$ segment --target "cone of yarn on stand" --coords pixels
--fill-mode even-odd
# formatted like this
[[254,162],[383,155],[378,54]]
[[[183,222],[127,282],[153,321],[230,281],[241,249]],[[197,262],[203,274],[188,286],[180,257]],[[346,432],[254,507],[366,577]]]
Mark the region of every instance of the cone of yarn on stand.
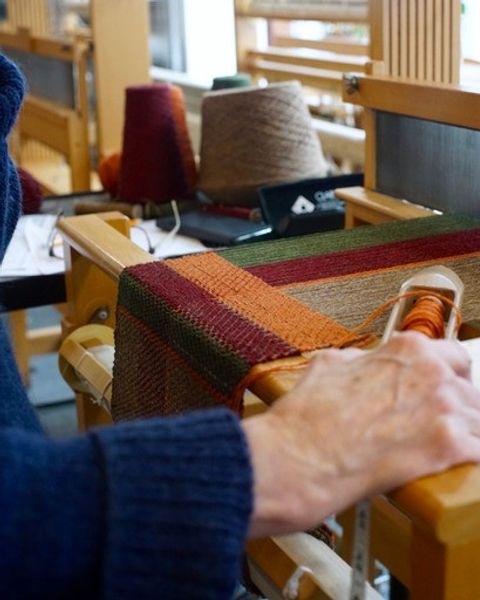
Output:
[[305,178],[326,176],[327,165],[307,107],[303,98],[301,86],[298,82],[287,82],[262,88],[248,87],[210,92],[205,95],[202,105],[202,134],[201,139],[199,189],[215,201],[253,207],[258,204],[257,190],[260,186]]
[[196,168],[187,129],[183,94],[179,88],[166,84],[150,84],[129,87],[126,91],[126,102],[122,152],[119,181],[119,198],[124,201],[134,203],[160,203],[188,197],[193,191],[196,180]]

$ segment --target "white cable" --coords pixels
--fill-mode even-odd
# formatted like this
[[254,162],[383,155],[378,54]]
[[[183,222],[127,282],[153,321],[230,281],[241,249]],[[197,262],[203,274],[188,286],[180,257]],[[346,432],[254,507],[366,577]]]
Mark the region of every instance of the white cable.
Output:
[[164,239],[156,245],[154,251],[154,255],[156,255],[158,251],[167,246],[173,241],[179,230],[181,225],[181,217],[178,208],[176,200],[172,200],[170,204],[172,209],[175,221],[174,227],[169,231]]

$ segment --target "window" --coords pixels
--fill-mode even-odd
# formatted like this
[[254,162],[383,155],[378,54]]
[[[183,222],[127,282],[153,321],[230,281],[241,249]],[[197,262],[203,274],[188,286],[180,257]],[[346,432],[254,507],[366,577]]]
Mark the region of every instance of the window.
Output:
[[462,4],[462,53],[464,58],[473,60],[480,61],[480,38],[478,34],[478,28],[480,21],[480,2],[477,0],[465,0]]
[[168,69],[185,73],[188,79],[209,87],[214,76],[234,74],[236,70],[235,35],[233,0],[151,0],[151,46],[154,65]]

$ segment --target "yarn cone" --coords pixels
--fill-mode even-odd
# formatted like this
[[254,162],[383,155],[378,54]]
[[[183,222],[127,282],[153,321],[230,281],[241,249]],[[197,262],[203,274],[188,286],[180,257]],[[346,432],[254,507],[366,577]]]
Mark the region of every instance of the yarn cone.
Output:
[[186,124],[185,108],[182,91],[168,84],[150,84],[129,87],[126,91],[125,117],[119,187],[119,196],[122,200],[134,203],[160,203],[188,197],[193,190],[196,179],[195,163]]
[[202,123],[200,173],[198,187],[211,198],[219,202],[253,207],[258,204],[257,190],[260,186],[312,177],[324,177],[327,172],[327,165],[298,81],[278,84],[273,84],[265,88],[251,87],[210,92],[205,95],[202,105]]

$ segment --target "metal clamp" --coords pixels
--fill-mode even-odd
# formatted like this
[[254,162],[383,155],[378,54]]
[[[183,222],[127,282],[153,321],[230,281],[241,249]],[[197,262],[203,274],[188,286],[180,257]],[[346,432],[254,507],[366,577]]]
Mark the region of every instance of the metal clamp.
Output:
[[360,90],[360,80],[358,76],[354,74],[350,73],[345,73],[343,76],[343,82],[345,91],[347,95],[352,95]]

